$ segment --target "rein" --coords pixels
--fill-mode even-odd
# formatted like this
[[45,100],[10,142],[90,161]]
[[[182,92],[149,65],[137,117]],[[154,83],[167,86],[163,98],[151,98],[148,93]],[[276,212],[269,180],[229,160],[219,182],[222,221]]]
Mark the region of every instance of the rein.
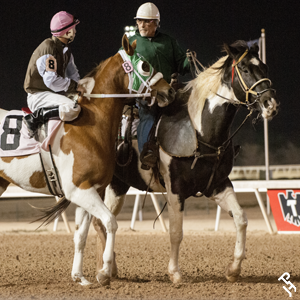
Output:
[[200,69],[199,69],[197,64],[199,64],[204,71],[205,69],[205,68],[201,63],[196,57],[196,53],[193,51],[191,51],[187,50],[187,55],[190,66],[191,68],[192,66],[192,62],[195,69],[195,75],[192,71],[192,74],[194,78],[198,76],[201,72]]

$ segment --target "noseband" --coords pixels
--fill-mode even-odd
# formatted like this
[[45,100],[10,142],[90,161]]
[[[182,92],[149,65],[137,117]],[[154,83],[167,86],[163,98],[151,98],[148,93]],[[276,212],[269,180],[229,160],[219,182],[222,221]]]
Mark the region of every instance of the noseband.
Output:
[[[237,76],[238,74],[239,83],[241,87],[246,94],[246,101],[245,103],[241,102],[243,104],[247,106],[248,107],[259,101],[259,100],[263,93],[272,90],[274,91],[274,89],[268,88],[262,91],[258,92],[257,92],[253,90],[256,86],[265,81],[268,81],[271,87],[272,83],[271,80],[267,78],[263,78],[258,81],[255,83],[249,88],[248,87],[244,81],[237,66],[243,59],[247,54],[249,50],[247,49],[239,59],[238,61],[233,60],[232,69],[232,82],[233,84],[234,75],[236,70]],[[249,95],[250,93],[256,97],[254,102],[253,103],[249,103]]]

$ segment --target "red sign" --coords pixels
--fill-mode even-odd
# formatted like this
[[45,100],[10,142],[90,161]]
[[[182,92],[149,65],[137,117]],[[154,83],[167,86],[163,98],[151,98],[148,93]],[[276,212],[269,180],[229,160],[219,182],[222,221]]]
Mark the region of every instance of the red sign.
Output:
[[268,194],[272,211],[277,228],[278,233],[300,233],[300,190],[268,190]]

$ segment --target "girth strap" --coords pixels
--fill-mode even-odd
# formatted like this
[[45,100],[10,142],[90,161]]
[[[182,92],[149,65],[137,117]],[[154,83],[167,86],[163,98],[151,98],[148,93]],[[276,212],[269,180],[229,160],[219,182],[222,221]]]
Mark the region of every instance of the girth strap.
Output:
[[52,166],[50,170],[46,170],[44,165],[41,153],[39,153],[41,163],[44,173],[46,181],[46,183],[50,193],[54,196],[58,196],[60,198],[64,197],[64,193],[61,187],[61,184],[59,178],[57,169],[54,163],[51,147],[51,145],[49,145],[49,149]]

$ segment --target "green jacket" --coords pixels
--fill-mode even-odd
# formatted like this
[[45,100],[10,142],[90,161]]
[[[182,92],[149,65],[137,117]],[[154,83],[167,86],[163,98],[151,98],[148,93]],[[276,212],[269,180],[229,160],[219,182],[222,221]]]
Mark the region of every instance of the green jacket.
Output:
[[136,51],[145,57],[149,62],[155,69],[157,71],[162,73],[166,81],[170,83],[172,74],[177,72],[182,75],[190,72],[190,66],[187,58],[185,53],[179,46],[176,40],[168,35],[157,31],[153,38],[142,37],[137,30],[134,36],[130,37],[129,41],[131,43],[135,40],[137,40],[137,46]]

